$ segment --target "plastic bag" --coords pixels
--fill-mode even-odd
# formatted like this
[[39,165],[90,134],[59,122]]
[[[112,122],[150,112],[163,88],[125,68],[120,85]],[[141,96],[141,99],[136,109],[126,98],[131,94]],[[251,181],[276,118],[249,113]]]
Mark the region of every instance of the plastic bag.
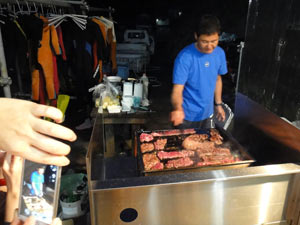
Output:
[[112,85],[109,81],[105,75],[103,79],[104,80],[105,88],[105,89],[100,95],[100,105],[101,105],[103,109],[105,109],[109,106],[116,106],[120,105],[118,95],[119,97],[119,92],[117,88]]
[[120,105],[119,98],[119,90],[110,83],[106,76],[104,76],[103,81],[104,82],[90,89],[89,88],[89,92],[93,91],[93,96],[94,100],[96,103],[96,107],[98,106],[102,106],[103,109],[105,109],[109,106],[116,106]]

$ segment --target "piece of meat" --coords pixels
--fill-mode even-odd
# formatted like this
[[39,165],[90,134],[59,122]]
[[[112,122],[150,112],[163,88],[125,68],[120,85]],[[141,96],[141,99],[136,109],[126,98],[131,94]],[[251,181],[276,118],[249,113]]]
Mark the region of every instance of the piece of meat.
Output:
[[222,148],[219,147],[215,148],[214,148],[213,152],[215,153],[213,154],[224,155],[231,155],[230,149],[226,148]]
[[208,155],[216,155],[231,156],[231,153],[229,149],[227,148],[220,148],[214,147],[210,147],[208,148],[198,148],[196,151],[198,156],[200,157]]
[[165,167],[170,169],[171,168],[179,168],[186,167],[190,166],[194,164],[194,161],[192,160],[188,157],[184,157],[184,158],[175,159],[173,160],[169,160],[165,165]]
[[214,155],[210,156],[206,156],[202,157],[203,161],[197,163],[197,166],[201,166],[216,165],[222,165],[230,163],[233,163],[237,161],[233,156],[225,156],[227,157],[221,156]]
[[184,134],[192,134],[196,133],[195,129],[185,129],[181,130],[177,129],[172,129],[174,130],[169,130],[156,132],[152,132],[151,135],[155,137],[170,136],[172,136]]
[[183,157],[183,154],[181,152],[177,151],[173,151],[167,152],[163,151],[159,151],[157,154],[158,158],[161,160],[167,159],[171,159]]
[[191,156],[194,156],[195,154],[195,152],[190,150],[183,150],[181,151],[172,151],[168,152],[164,151],[159,151],[157,154],[158,158],[161,160],[169,159],[180,158]]
[[203,141],[205,142],[201,142],[197,144],[197,150],[206,150],[213,151],[211,150],[215,149],[215,143],[210,141]]
[[200,149],[196,150],[198,157],[201,158],[202,156],[211,155],[213,154],[213,149]]
[[174,130],[170,130],[164,131],[162,132],[164,136],[170,136],[182,134],[181,133],[179,129],[172,129]]
[[210,130],[210,136],[211,134],[210,139],[210,141],[214,142],[215,144],[219,145],[223,143],[222,140],[223,142],[223,137],[220,135],[218,130],[213,128],[213,129]]
[[181,152],[183,155],[183,157],[190,157],[195,155],[195,152],[191,150],[182,150]]
[[199,150],[197,150],[197,154],[201,161],[197,163],[197,167],[198,166],[219,165],[236,162],[237,161],[240,159],[236,158],[231,154],[230,149],[226,148],[220,148],[217,147],[209,149],[203,150],[205,149]]
[[154,168],[160,168],[161,166],[162,165],[157,165],[161,163],[159,159],[157,157],[155,153],[145,153],[147,154],[143,154],[143,158],[144,168],[146,170],[152,170]]
[[234,157],[231,155],[222,155],[212,154],[214,155],[210,155],[202,156],[203,161],[206,162],[211,162],[211,163],[213,162],[219,164],[231,162],[234,162]]
[[142,153],[149,152],[154,150],[154,144],[152,143],[142,143],[140,146],[141,151]]
[[182,129],[182,134],[195,134],[196,133],[195,129],[184,129],[183,131]]
[[185,138],[182,143],[183,148],[192,150],[196,150],[198,148],[202,148],[207,146],[205,145],[214,145],[214,143],[212,142],[207,141],[208,137],[208,135],[206,134],[192,134]]
[[159,137],[164,135],[160,132],[153,132],[150,134],[154,137]]
[[159,138],[161,139],[157,139],[154,143],[154,145],[156,150],[163,150],[167,142],[167,139],[165,138]]
[[143,133],[140,135],[140,142],[149,142],[153,140],[153,136],[151,134]]
[[158,163],[151,168],[151,170],[163,170],[164,168],[164,164],[160,162]]

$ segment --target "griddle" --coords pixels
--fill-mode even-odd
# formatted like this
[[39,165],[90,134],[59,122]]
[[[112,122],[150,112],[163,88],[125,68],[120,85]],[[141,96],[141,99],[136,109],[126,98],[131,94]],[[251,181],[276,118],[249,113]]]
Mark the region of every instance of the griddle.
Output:
[[[227,169],[240,168],[247,167],[255,161],[251,155],[247,152],[245,148],[236,141],[229,132],[220,127],[214,128],[217,130],[223,139],[223,143],[218,147],[224,147],[230,149],[231,155],[240,159],[239,161],[214,165],[210,165],[198,166],[195,162],[192,166],[176,168],[165,168],[161,170],[146,170],[144,167],[143,154],[149,153],[153,153],[158,152],[158,150],[154,150],[150,152],[142,153],[140,146],[141,146],[140,135],[143,133],[149,134],[152,133],[169,133],[173,131],[179,131],[180,134],[155,137],[154,138],[153,142],[160,138],[167,138],[167,143],[163,151],[179,151],[183,150],[182,142],[185,138],[192,134],[185,134],[184,130],[145,130],[139,130],[135,132],[135,137],[136,147],[135,151],[137,158],[138,166],[138,170],[141,176],[146,176],[159,175],[175,173],[192,172],[198,172],[212,170],[220,170]],[[195,129],[195,134],[207,134],[210,138],[210,129]],[[161,162],[165,162],[163,159]]]

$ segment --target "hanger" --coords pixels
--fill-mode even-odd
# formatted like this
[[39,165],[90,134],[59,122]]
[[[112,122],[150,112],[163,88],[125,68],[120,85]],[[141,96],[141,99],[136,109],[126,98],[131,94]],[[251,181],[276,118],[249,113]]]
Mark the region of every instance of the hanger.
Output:
[[30,15],[31,11],[31,7],[30,9],[28,2],[26,0],[25,2],[27,6],[27,10],[28,10],[27,14]]
[[7,8],[6,6],[7,14],[10,18],[16,19],[17,18],[19,17],[16,15],[15,5],[13,4],[11,7],[10,3],[7,3]]
[[109,19],[103,16],[99,17],[100,16],[96,16],[98,19],[105,23],[105,22],[109,21],[107,22],[113,22],[111,23],[117,24],[117,22],[111,19]]
[[48,18],[49,24],[49,26],[54,25],[56,27],[58,26],[64,21],[68,18],[72,19],[74,23],[76,23],[82,30],[86,29],[86,22],[87,24],[86,18],[89,17],[85,15],[69,14],[58,15],[56,14],[50,14]]
[[16,15],[20,14],[25,15],[30,15],[30,10],[31,12],[29,5],[27,1],[25,1],[25,2],[27,6],[27,10],[29,11],[24,11],[23,8],[23,6],[21,6],[18,0],[16,0],[17,6],[18,4],[19,11],[15,13]]
[[[4,14],[3,11],[2,5],[0,3],[0,15],[4,17],[6,17],[8,16]],[[0,19],[0,23],[5,24],[5,22],[1,20]]]
[[18,4],[19,11],[15,13],[17,14],[19,13],[22,14],[23,12],[23,11],[20,5],[18,0],[16,0],[17,6]]
[[42,3],[40,3],[40,6],[41,10],[43,16],[44,14],[44,12]]

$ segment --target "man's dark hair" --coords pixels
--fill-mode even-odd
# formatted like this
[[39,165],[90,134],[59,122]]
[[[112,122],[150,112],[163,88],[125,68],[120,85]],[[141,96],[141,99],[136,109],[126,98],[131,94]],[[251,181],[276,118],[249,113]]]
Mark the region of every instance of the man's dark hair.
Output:
[[196,31],[197,36],[199,36],[203,34],[210,35],[214,33],[218,33],[220,36],[221,27],[219,19],[216,16],[212,15],[203,15],[197,23],[195,33]]

